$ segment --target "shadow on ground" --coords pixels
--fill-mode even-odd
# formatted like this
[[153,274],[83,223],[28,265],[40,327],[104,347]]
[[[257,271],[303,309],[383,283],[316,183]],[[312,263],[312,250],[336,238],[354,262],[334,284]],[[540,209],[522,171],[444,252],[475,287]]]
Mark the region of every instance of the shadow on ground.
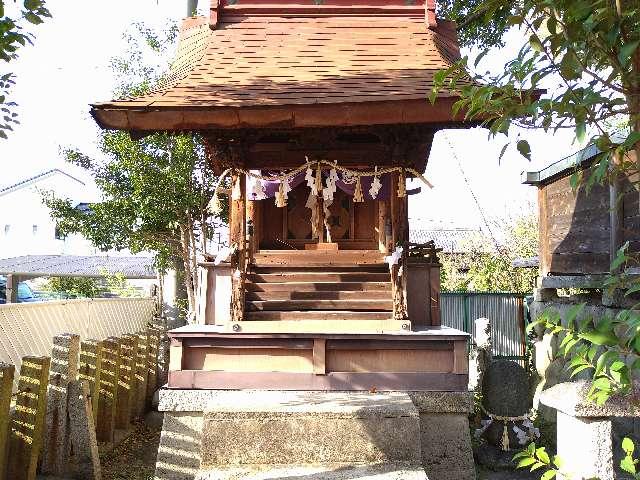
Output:
[[161,430],[160,426],[149,426],[141,422],[136,424],[133,432],[113,450],[101,455],[102,480],[147,480],[153,478]]

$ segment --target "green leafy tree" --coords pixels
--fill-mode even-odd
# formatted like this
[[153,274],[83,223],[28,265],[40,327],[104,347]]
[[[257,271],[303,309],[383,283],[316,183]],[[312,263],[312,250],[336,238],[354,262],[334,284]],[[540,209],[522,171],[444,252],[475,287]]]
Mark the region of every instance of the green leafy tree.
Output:
[[511,222],[504,220],[500,222],[509,224],[505,236],[504,245],[497,245],[490,239],[483,235],[479,235],[469,240],[462,245],[465,253],[449,254],[441,255],[441,281],[443,290],[457,292],[469,291],[484,292],[509,292],[527,294],[532,292],[538,272],[537,268],[517,268],[513,267],[513,261],[520,258],[537,255],[538,227],[536,215],[528,215],[516,219]]
[[[34,35],[24,29],[26,24],[38,25],[51,15],[43,0],[25,0],[21,2],[0,0],[0,65],[7,64],[17,58],[20,47],[33,43]],[[11,88],[15,85],[15,75],[2,68],[0,72],[0,139],[7,139],[7,132],[12,131],[14,126],[18,124],[18,115],[15,111],[16,103],[8,100]]]
[[99,285],[95,278],[71,277],[50,277],[42,288],[46,292],[61,296],[65,298],[95,298],[100,296],[101,290]]
[[[91,205],[87,212],[78,210],[71,201],[48,195],[45,200],[62,233],[80,233],[102,249],[128,249],[133,252],[150,251],[155,252],[157,266],[162,269],[175,265],[182,270],[189,310],[194,313],[197,287],[197,257],[206,250],[206,242],[213,225],[206,209],[217,181],[208,167],[208,158],[202,141],[197,135],[156,133],[137,140],[132,139],[128,133],[119,131],[103,131],[99,133],[98,145],[105,158],[98,160],[72,148],[66,151],[68,161],[85,169],[93,176],[104,197],[103,201]],[[119,79],[115,89],[117,95],[136,95],[146,92],[166,74],[166,62],[160,61],[175,38],[176,30],[174,26],[159,33],[137,23],[135,33],[127,35],[129,50],[126,55],[113,61],[113,67]]]
[[[434,93],[441,89],[450,89],[461,95],[453,110],[464,112],[465,118],[482,121],[493,134],[507,133],[511,125],[548,131],[567,128],[573,129],[578,141],[590,140],[599,146],[598,168],[594,169],[589,182],[602,181],[623,171],[628,174],[638,171],[637,163],[628,152],[640,153],[640,12],[640,4],[634,0],[526,0],[519,2],[504,0],[465,2],[454,0],[445,3],[444,13],[460,22],[462,37],[470,45],[479,46],[479,53],[473,64],[467,57],[437,75]],[[525,39],[516,56],[508,60],[499,74],[484,74],[477,71],[484,55],[491,55],[493,47],[501,44],[504,35],[509,28],[517,29]],[[608,127],[621,117],[629,127],[629,133],[622,139],[613,138]],[[516,147],[525,157],[530,158],[532,148],[525,139],[519,139]]]
[[[595,183],[615,182],[621,175],[632,180],[639,170],[640,147],[640,3],[635,0],[525,0],[518,2],[496,0],[464,2],[445,0],[443,13],[459,22],[463,40],[479,49],[474,63],[467,56],[452,67],[437,73],[434,90],[449,89],[461,96],[452,109],[486,125],[493,135],[506,134],[512,125],[552,132],[562,129],[572,129],[578,142],[593,142],[599,150],[594,166],[585,178],[576,175],[571,179],[574,187],[585,181],[588,188]],[[636,347],[640,334],[635,315],[628,312],[619,317],[598,319],[569,325],[554,314],[541,319],[540,325],[563,337],[565,353],[571,358],[570,369],[583,368],[594,374],[592,399],[602,402],[615,393],[634,393],[634,381],[640,368]],[[491,55],[495,46],[500,46],[510,29],[521,34],[522,44],[516,55],[506,59],[504,67],[498,74],[480,73],[482,58]],[[640,291],[640,287],[625,283],[625,278],[615,274],[608,283],[610,288],[627,288],[627,295]],[[612,272],[616,272],[632,258],[622,248],[612,266]],[[532,146],[521,137],[515,145],[521,154],[530,159]],[[612,125],[622,124],[627,128],[615,135],[611,135]],[[602,343],[601,335],[612,336]]]

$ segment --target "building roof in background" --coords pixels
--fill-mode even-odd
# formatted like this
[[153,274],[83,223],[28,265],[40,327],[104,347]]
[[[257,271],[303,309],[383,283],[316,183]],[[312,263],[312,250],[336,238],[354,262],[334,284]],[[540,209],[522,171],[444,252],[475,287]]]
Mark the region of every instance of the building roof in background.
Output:
[[410,229],[410,242],[417,243],[426,243],[433,240],[437,248],[442,248],[443,253],[462,253],[468,251],[468,245],[464,244],[472,239],[483,235],[483,231],[476,229],[444,229],[416,230]]
[[[521,178],[522,184],[537,185],[543,185],[548,183],[557,178],[564,177],[574,173],[577,170],[588,167],[594,161],[596,157],[601,151],[596,145],[592,143],[573,154],[559,160],[536,172],[522,172]],[[611,133],[611,140],[615,143],[622,143],[626,138],[629,133],[623,130]]]
[[105,270],[110,274],[123,273],[127,278],[136,279],[157,278],[152,257],[124,256],[83,256],[61,255],[28,255],[4,259],[0,259],[0,275],[14,274],[33,277],[50,276],[85,277],[102,277],[101,270]]
[[65,176],[85,186],[84,182],[69,174],[59,169],[55,168],[41,173],[32,177],[30,177],[14,184],[0,189],[0,196],[4,195],[28,186],[49,177],[60,174]]
[[524,257],[516,258],[512,263],[513,268],[539,268],[539,256],[533,256],[531,257]]

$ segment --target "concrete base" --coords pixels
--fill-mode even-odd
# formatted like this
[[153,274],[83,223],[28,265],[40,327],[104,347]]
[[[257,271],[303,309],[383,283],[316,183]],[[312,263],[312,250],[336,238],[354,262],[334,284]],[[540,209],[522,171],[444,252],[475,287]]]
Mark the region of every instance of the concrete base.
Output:
[[231,479],[242,478],[259,480],[293,478],[304,476],[305,480],[365,478],[388,479],[426,479],[426,475],[439,480],[473,480],[475,476],[467,416],[473,405],[471,396],[465,393],[428,392],[375,394],[347,392],[314,392],[161,390],[159,410],[165,412],[155,476],[157,480]]
[[349,465],[345,466],[337,465],[313,466],[274,466],[266,468],[233,468],[204,471],[197,475],[196,480],[291,480],[295,479],[314,480],[428,480],[424,470],[419,467],[383,464],[381,465]]

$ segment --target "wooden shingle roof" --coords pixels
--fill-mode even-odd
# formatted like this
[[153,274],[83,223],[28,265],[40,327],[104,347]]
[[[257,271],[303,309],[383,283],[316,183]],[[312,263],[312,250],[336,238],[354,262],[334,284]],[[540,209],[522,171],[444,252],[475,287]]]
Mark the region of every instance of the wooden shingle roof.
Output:
[[[433,86],[434,74],[460,58],[454,24],[445,21],[429,24],[424,5],[398,7],[394,10],[350,9],[349,13],[306,6],[307,14],[293,14],[286,9],[252,8],[239,4],[220,7],[213,24],[205,17],[188,18],[183,25],[177,57],[169,77],[151,93],[137,98],[94,104],[91,112],[102,127],[136,130],[174,130],[209,127],[236,128],[246,126],[309,126],[351,124],[442,122],[451,121],[450,106],[453,100],[447,92],[442,94],[441,105],[432,106],[426,99]],[[318,112],[324,105],[338,108]]]

